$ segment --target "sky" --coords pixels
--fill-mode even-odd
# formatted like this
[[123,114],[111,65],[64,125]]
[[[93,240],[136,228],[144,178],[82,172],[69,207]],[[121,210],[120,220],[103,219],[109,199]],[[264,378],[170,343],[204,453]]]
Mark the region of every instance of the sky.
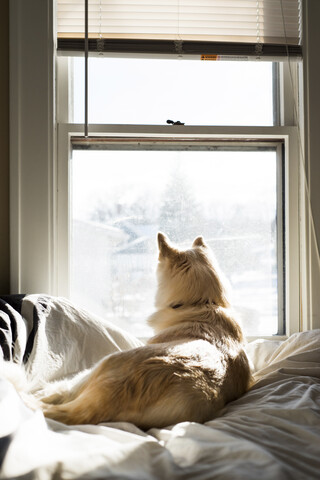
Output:
[[[181,121],[187,125],[272,125],[273,120],[272,87],[272,62],[253,61],[210,61],[175,59],[107,58],[89,58],[89,123],[134,124],[165,124],[168,119]],[[74,123],[82,123],[84,119],[84,59],[76,56],[73,60],[74,74]]]

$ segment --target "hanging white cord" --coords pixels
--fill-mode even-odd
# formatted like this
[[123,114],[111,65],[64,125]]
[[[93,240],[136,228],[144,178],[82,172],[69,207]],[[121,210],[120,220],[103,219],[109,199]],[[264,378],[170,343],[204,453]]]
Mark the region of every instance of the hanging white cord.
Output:
[[178,37],[175,41],[174,39],[174,44],[175,50],[178,55],[179,59],[183,57],[183,40],[181,39],[180,30],[180,13],[181,13],[180,9],[181,5],[180,4],[180,0],[178,0],[177,7],[177,37]]
[[102,5],[101,0],[100,0],[99,5],[99,35],[97,39],[97,51],[100,56],[103,56],[104,48],[104,39],[102,35]]
[[256,5],[256,42],[255,49],[256,59],[260,59],[263,49],[260,36],[260,9],[259,0],[257,0]]
[[[300,229],[304,225],[301,216],[301,206],[300,202],[301,196],[301,188],[304,187],[306,199],[306,212],[308,216],[309,228],[311,237],[309,243],[311,246],[311,240],[313,240],[318,267],[320,272],[320,263],[319,244],[315,228],[314,220],[311,201],[310,189],[306,171],[304,149],[302,143],[300,120],[296,96],[294,90],[294,85],[291,61],[289,51],[286,29],[283,4],[283,0],[280,0],[281,11],[284,34],[289,70],[290,81],[294,100],[294,115],[297,127],[298,135],[298,143],[300,152],[299,159],[299,217]],[[301,253],[301,241],[299,237],[299,280],[301,283],[302,260],[303,257]],[[300,328],[302,320],[300,316]],[[301,295],[301,284],[300,285],[300,297]],[[300,315],[301,313],[301,307],[300,309]]]

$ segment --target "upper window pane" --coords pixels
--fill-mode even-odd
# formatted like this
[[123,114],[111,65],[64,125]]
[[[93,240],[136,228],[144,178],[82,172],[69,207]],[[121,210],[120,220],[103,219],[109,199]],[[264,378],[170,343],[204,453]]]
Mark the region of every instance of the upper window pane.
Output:
[[[106,58],[89,58],[89,78],[88,82],[89,92],[89,123],[94,124],[102,123],[111,124],[155,124],[164,125],[168,119],[182,122],[188,125],[226,125],[269,126],[273,124],[274,113],[273,90],[273,62],[207,61],[186,59]],[[84,59],[76,57],[71,59],[72,73],[73,123],[84,123]]]

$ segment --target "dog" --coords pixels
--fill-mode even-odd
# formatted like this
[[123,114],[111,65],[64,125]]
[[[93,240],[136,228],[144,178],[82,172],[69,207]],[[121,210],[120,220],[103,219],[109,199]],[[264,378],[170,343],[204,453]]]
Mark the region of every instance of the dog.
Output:
[[202,423],[214,418],[227,402],[237,399],[249,388],[251,380],[249,363],[243,348],[244,339],[240,326],[234,318],[226,296],[226,292],[213,260],[211,252],[201,236],[195,239],[190,249],[182,250],[175,247],[163,233],[158,233],[159,257],[157,271],[158,286],[155,302],[156,311],[149,317],[148,322],[154,329],[155,335],[145,345],[128,351],[118,352],[105,357],[92,368],[69,385],[65,383],[51,395],[39,397],[42,410],[46,417],[68,424],[94,424],[119,421],[130,422],[145,430],[154,427],[159,428],[185,421]]

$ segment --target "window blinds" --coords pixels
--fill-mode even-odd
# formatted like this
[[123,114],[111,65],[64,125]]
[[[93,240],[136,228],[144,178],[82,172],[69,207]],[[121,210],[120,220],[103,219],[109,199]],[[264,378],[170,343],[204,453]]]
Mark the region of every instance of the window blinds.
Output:
[[[294,55],[300,53],[301,33],[301,0],[89,0],[88,28],[89,36],[89,49],[111,50],[128,46],[146,48],[166,48],[174,43],[186,53],[195,53],[196,49],[210,48],[214,42],[216,53],[224,53],[217,50],[218,44],[223,45],[227,53],[239,53],[239,44],[245,44],[256,52],[258,44],[261,53],[281,51],[286,55],[289,48]],[[57,22],[58,48],[78,49],[83,45],[84,31],[84,0],[57,0]]]

